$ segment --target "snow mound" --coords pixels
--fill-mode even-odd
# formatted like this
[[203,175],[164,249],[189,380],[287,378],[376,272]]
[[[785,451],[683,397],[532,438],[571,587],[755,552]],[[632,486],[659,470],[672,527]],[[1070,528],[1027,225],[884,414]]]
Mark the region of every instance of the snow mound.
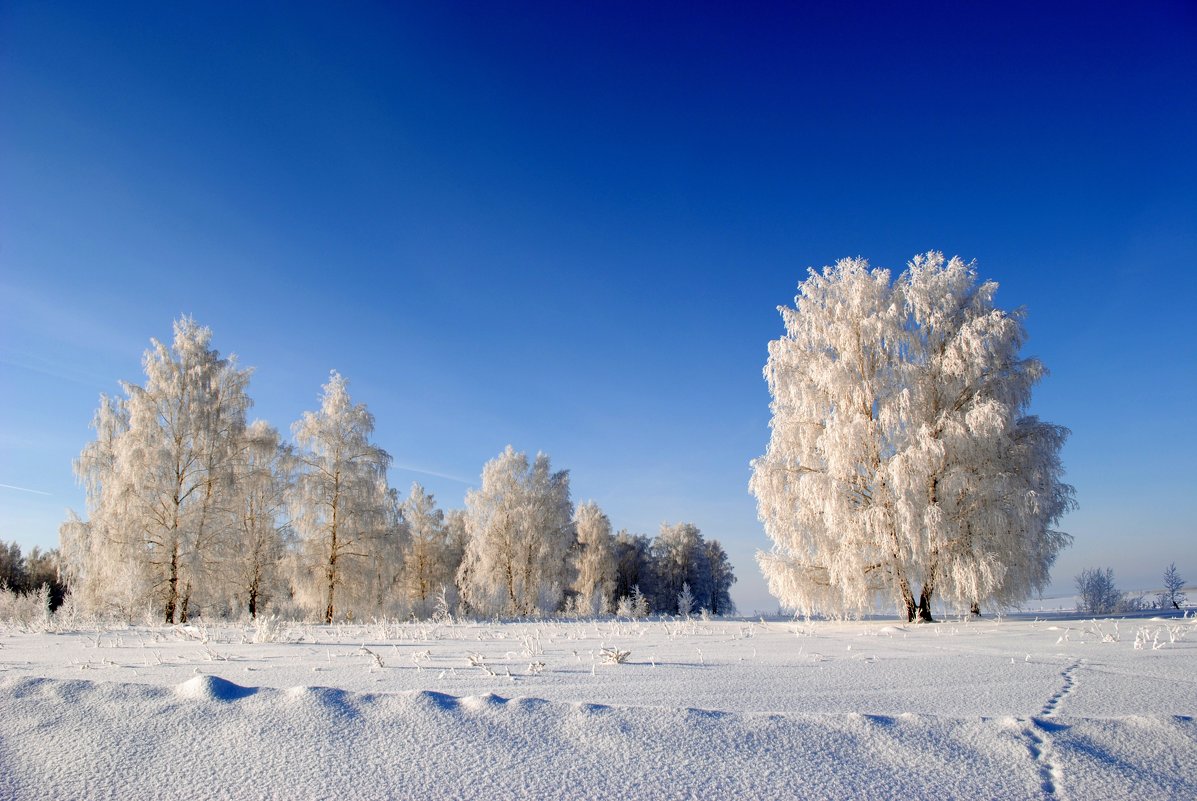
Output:
[[461,707],[470,710],[481,710],[498,706],[505,705],[509,700],[493,693],[487,693],[479,696],[470,696],[460,699],[459,703]]
[[176,686],[175,690],[177,695],[184,698],[217,701],[232,701],[248,697],[256,693],[259,688],[242,686],[214,675],[199,675]]
[[877,634],[882,635],[887,635],[892,636],[896,634],[903,633],[907,630],[903,627],[891,625],[886,625],[877,630]]

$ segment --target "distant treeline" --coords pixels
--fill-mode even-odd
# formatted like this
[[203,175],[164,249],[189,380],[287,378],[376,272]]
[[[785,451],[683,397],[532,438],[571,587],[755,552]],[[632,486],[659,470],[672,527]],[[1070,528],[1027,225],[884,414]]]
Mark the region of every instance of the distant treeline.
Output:
[[57,609],[63,601],[65,589],[59,578],[58,552],[55,548],[44,552],[34,546],[27,555],[22,554],[20,546],[16,543],[6,543],[0,540],[0,589],[24,595],[34,593],[44,586],[48,587],[50,609]]
[[613,529],[596,503],[572,504],[568,471],[552,471],[548,455],[527,456],[510,447],[483,467],[481,487],[466,494],[464,510],[442,511],[418,483],[403,500],[387,481],[390,454],[370,441],[375,421],[364,405],[351,402],[346,379],[333,371],[318,410],[305,413],[292,427],[292,443],[263,421],[247,423],[249,373],[210,347],[211,331],[186,318],[176,322],[171,347],[155,341],[144,357],[145,385],[124,384],[124,397],[102,397],[93,424],[96,434],[75,463],[76,473],[87,490],[87,520],[72,514],[61,528],[61,567],[73,600],[84,613],[132,618],[151,613],[165,622],[182,622],[199,613],[211,616],[257,615],[268,608],[286,615],[327,621],[376,616],[426,617],[453,614],[499,617],[553,614],[729,613],[733,571],[725,550],[690,523],[664,524],[655,538]]

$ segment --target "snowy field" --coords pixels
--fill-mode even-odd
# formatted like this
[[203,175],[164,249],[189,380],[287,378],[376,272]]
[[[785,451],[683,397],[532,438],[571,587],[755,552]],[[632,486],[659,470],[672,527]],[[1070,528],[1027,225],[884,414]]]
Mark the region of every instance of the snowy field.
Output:
[[116,627],[55,633],[0,626],[0,799],[630,798],[808,798],[1197,799],[1197,624],[1194,618],[1093,621],[1058,617],[913,625],[743,620],[549,622],[420,624]]

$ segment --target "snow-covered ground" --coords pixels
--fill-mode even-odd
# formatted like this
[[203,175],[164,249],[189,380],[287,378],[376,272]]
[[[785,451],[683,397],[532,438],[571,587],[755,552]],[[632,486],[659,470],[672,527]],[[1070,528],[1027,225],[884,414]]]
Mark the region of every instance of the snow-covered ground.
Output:
[[[416,624],[117,627],[55,633],[0,626],[0,798],[212,798],[814,798],[1197,799],[1197,622],[1192,618],[1091,621],[1059,618],[925,624],[715,620]],[[623,664],[605,662],[604,649],[629,652]]]

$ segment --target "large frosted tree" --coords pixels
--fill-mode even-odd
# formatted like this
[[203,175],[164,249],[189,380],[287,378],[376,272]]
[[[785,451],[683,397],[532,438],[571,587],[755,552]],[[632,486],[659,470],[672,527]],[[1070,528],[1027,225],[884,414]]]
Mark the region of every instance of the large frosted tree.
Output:
[[913,259],[898,280],[860,259],[847,259],[810,275],[799,287],[795,308],[780,308],[787,335],[770,343],[765,375],[773,397],[770,441],[765,455],[754,461],[750,486],[774,549],[758,557],[770,589],[784,605],[808,614],[859,615],[880,599],[893,603],[906,618],[929,620],[934,597],[960,608],[1016,604],[1046,584],[1051,563],[1071,538],[1052,528],[1072,504],[1072,488],[1063,482],[1059,453],[1068,431],[1027,415],[1033,385],[1046,373],[1039,361],[1018,355],[1026,337],[1021,315],[994,307],[995,282],[979,282],[973,265],[932,252]]
[[250,401],[246,393],[250,371],[238,369],[234,358],[224,359],[211,346],[211,331],[187,317],[174,323],[174,339],[170,346],[154,340],[142,359],[146,377],[145,385],[123,384],[126,398],[103,398],[94,423],[98,439],[86,446],[76,464],[76,473],[87,489],[89,519],[86,523],[73,517],[62,527],[63,551],[85,607],[99,612],[112,605],[126,614],[145,602],[155,605],[166,622],[186,621],[195,603],[219,599],[223,594],[222,562],[235,530],[231,513],[235,469]]
[[353,405],[345,379],[334,370],[323,390],[320,410],[306,413],[293,427],[296,473],[289,505],[299,541],[295,587],[300,600],[328,624],[339,614],[379,610],[387,598],[382,597],[398,579],[399,531],[394,493],[388,488],[386,474],[391,458],[386,451],[370,442],[375,420],[364,404]]
[[519,616],[556,611],[569,583],[569,553],[575,542],[568,471],[552,472],[548,455],[540,454],[530,463],[527,456],[510,447],[483,467],[481,487],[466,494],[466,525],[469,538],[458,575],[464,601],[472,611],[485,615]]

